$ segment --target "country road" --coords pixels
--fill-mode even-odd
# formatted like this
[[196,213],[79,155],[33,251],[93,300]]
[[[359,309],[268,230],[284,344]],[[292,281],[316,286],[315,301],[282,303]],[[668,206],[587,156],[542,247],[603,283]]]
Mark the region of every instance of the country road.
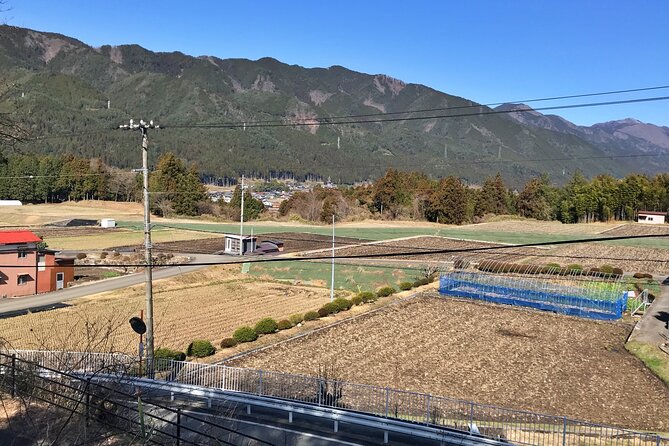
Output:
[[[98,293],[116,290],[143,283],[145,279],[144,272],[132,274],[84,284],[49,293],[28,297],[0,299],[0,316],[5,316],[41,308],[48,308],[70,300]],[[226,256],[197,254],[189,254],[198,265],[188,266],[167,267],[155,269],[153,273],[154,280],[163,279],[209,267],[201,264],[210,262],[219,264],[226,260],[235,261],[239,258]]]

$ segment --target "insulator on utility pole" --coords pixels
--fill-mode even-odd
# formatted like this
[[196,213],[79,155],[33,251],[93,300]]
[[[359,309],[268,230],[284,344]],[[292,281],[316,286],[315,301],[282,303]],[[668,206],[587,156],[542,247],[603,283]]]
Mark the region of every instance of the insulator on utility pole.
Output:
[[141,119],[137,124],[131,118],[128,124],[120,125],[119,128],[125,130],[139,130],[142,136],[142,161],[143,185],[144,219],[145,271],[146,293],[146,369],[148,377],[153,377],[155,368],[154,359],[154,332],[153,309],[152,276],[152,255],[150,214],[149,191],[148,143],[148,129],[159,129],[161,126],[154,124],[152,120],[148,123]]

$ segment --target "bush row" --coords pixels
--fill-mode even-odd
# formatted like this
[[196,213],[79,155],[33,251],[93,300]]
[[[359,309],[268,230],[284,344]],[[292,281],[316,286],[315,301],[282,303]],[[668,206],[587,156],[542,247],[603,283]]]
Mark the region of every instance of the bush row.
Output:
[[595,267],[585,270],[581,264],[570,264],[564,267],[557,263],[549,263],[543,266],[528,264],[518,264],[492,260],[484,260],[477,265],[477,269],[484,272],[501,273],[536,274],[571,275],[584,275],[599,276],[603,275],[622,276],[624,272],[621,268],[614,267],[610,265],[603,265],[599,267]]

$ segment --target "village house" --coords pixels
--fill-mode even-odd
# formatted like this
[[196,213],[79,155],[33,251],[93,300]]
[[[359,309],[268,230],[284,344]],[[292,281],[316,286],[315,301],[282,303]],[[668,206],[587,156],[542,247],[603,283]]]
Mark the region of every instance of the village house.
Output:
[[74,258],[56,257],[56,251],[40,248],[41,238],[29,230],[17,230],[15,231],[0,231],[0,297],[14,297],[32,295],[53,291],[67,287],[69,283],[73,281],[74,271]]
[[637,222],[641,223],[650,224],[664,224],[665,222],[666,213],[664,212],[643,211],[639,211],[637,215]]

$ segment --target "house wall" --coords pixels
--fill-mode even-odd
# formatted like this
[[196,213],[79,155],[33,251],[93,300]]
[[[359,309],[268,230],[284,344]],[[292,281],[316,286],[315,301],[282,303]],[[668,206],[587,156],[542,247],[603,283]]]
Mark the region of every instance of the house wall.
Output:
[[[18,251],[13,251],[5,250],[0,253],[0,265],[16,265],[16,267],[6,268],[0,268],[0,296],[14,297],[31,295],[53,291],[56,289],[56,272],[64,272],[65,286],[73,280],[74,273],[73,268],[69,268],[57,265],[53,253],[42,253],[44,261],[38,264],[38,259],[35,251],[26,251],[25,257],[19,257]],[[28,275],[27,283],[19,284],[17,279],[22,275]]]
[[639,214],[636,220],[640,223],[649,224],[664,224],[665,222],[665,216],[663,215],[651,215],[640,213]]

